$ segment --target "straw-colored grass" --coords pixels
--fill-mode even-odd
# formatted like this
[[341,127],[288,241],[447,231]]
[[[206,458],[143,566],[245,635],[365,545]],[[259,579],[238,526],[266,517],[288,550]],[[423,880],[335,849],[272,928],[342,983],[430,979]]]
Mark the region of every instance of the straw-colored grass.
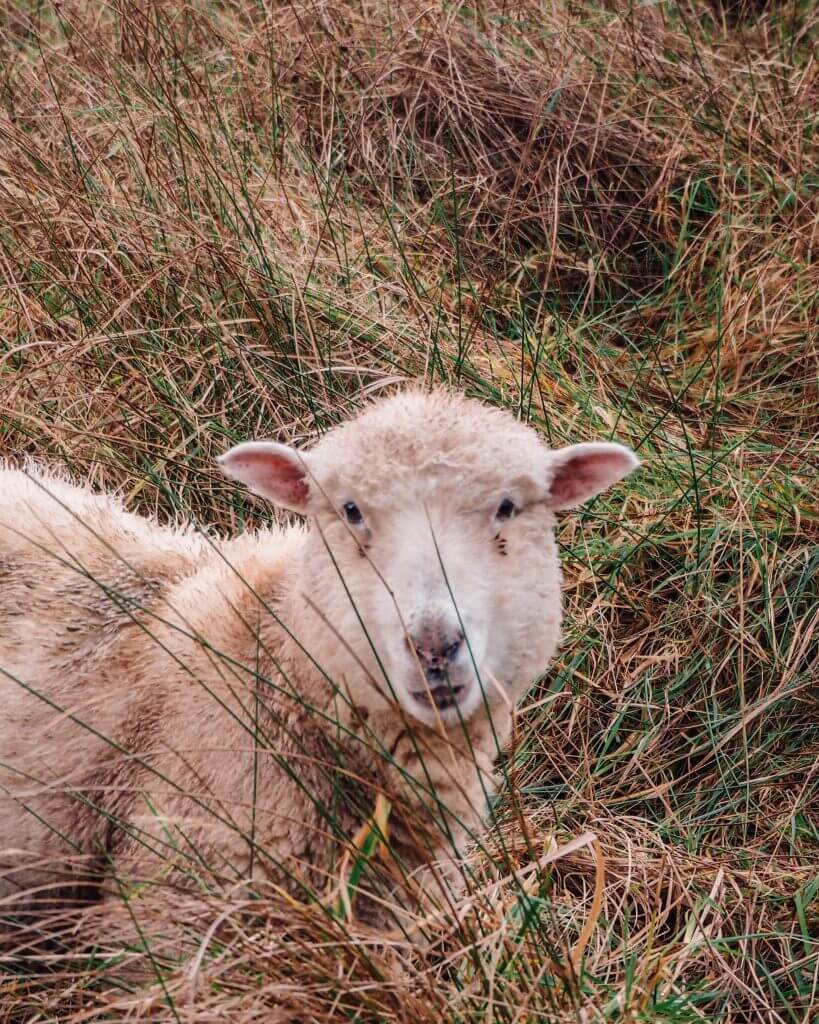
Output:
[[236,531],[265,513],[221,479],[212,458],[235,440],[262,435],[303,440],[354,410],[360,396],[408,379],[440,380],[517,411],[555,444],[610,435],[640,450],[644,471],[561,526],[569,618],[561,657],[521,707],[489,850],[475,854],[473,890],[438,928],[435,947],[412,952],[271,894],[145,892],[142,913],[186,923],[194,964],[112,991],[100,983],[101,961],[83,952],[38,965],[0,958],[0,1021],[482,1021],[809,1022],[819,1003],[819,485],[819,270],[817,10],[806,0],[775,4],[482,1],[473,5],[365,0],[328,2],[19,0],[0,9],[0,455],[33,455],[104,487],[123,487],[131,508],[194,518]]

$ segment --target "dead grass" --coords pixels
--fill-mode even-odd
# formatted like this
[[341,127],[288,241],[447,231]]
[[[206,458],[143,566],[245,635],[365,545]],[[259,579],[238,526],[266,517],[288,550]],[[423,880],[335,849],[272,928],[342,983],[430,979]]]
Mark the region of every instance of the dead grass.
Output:
[[407,378],[444,379],[530,418],[553,443],[610,433],[639,448],[647,465],[638,482],[566,521],[562,532],[570,618],[561,660],[522,707],[491,855],[476,854],[474,887],[425,953],[387,944],[273,895],[252,904],[240,889],[210,897],[146,892],[143,912],[187,924],[195,965],[113,993],[97,984],[105,957],[58,962],[55,971],[0,974],[0,1020],[499,1021],[808,1022],[819,1000],[819,816],[817,404],[817,14],[808,3],[716,8],[698,0],[664,5],[484,2],[471,6],[370,1],[307,5],[119,0],[114,4],[60,2],[3,7],[0,137],[0,452],[62,463],[102,486],[123,486],[132,506],[239,528],[260,513],[215,474],[212,458],[232,440],[260,434],[304,438],[346,414],[361,394]]

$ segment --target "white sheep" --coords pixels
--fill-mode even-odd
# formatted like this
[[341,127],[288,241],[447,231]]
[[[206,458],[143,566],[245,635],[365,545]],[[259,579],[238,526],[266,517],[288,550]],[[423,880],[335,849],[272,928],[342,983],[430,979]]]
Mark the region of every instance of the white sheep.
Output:
[[630,449],[611,443],[580,444],[554,451],[508,413],[441,391],[408,390],[378,401],[304,451],[268,441],[239,444],[219,460],[225,473],[278,506],[305,516],[309,525],[276,527],[224,541],[129,514],[120,502],[37,469],[0,471],[0,915],[100,890],[109,900],[139,878],[248,878],[272,881],[304,900],[328,894],[379,793],[390,801],[389,846],[356,906],[363,918],[383,928],[397,925],[390,908],[404,874],[454,863],[471,835],[478,834],[493,781],[493,760],[508,737],[514,703],[546,667],[558,643],[561,619],[560,573],[554,536],[555,511],[584,502],[638,465]]

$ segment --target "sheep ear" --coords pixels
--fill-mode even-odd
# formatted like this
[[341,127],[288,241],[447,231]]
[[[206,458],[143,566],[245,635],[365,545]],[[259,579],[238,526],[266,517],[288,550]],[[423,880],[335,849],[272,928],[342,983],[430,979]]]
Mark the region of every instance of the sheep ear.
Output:
[[227,476],[244,484],[255,493],[270,500],[277,505],[300,513],[305,514],[310,492],[308,469],[304,457],[292,448],[275,442],[253,441],[239,444],[218,458],[218,464]]
[[630,473],[639,465],[639,460],[629,448],[615,443],[599,443],[577,444],[552,452],[550,458],[550,478],[548,503],[555,510],[570,508],[585,502]]

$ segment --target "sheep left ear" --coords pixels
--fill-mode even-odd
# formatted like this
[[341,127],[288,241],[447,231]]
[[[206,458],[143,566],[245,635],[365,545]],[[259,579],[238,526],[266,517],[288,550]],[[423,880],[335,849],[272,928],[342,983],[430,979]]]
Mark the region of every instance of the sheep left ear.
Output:
[[629,448],[615,443],[592,442],[576,444],[550,453],[550,478],[547,502],[554,510],[571,508],[590,499],[630,473],[639,465],[639,460]]
[[274,442],[252,441],[237,445],[217,459],[222,470],[228,477],[240,481],[257,494],[270,500],[277,505],[305,515],[310,494],[308,467],[303,454],[288,446]]

